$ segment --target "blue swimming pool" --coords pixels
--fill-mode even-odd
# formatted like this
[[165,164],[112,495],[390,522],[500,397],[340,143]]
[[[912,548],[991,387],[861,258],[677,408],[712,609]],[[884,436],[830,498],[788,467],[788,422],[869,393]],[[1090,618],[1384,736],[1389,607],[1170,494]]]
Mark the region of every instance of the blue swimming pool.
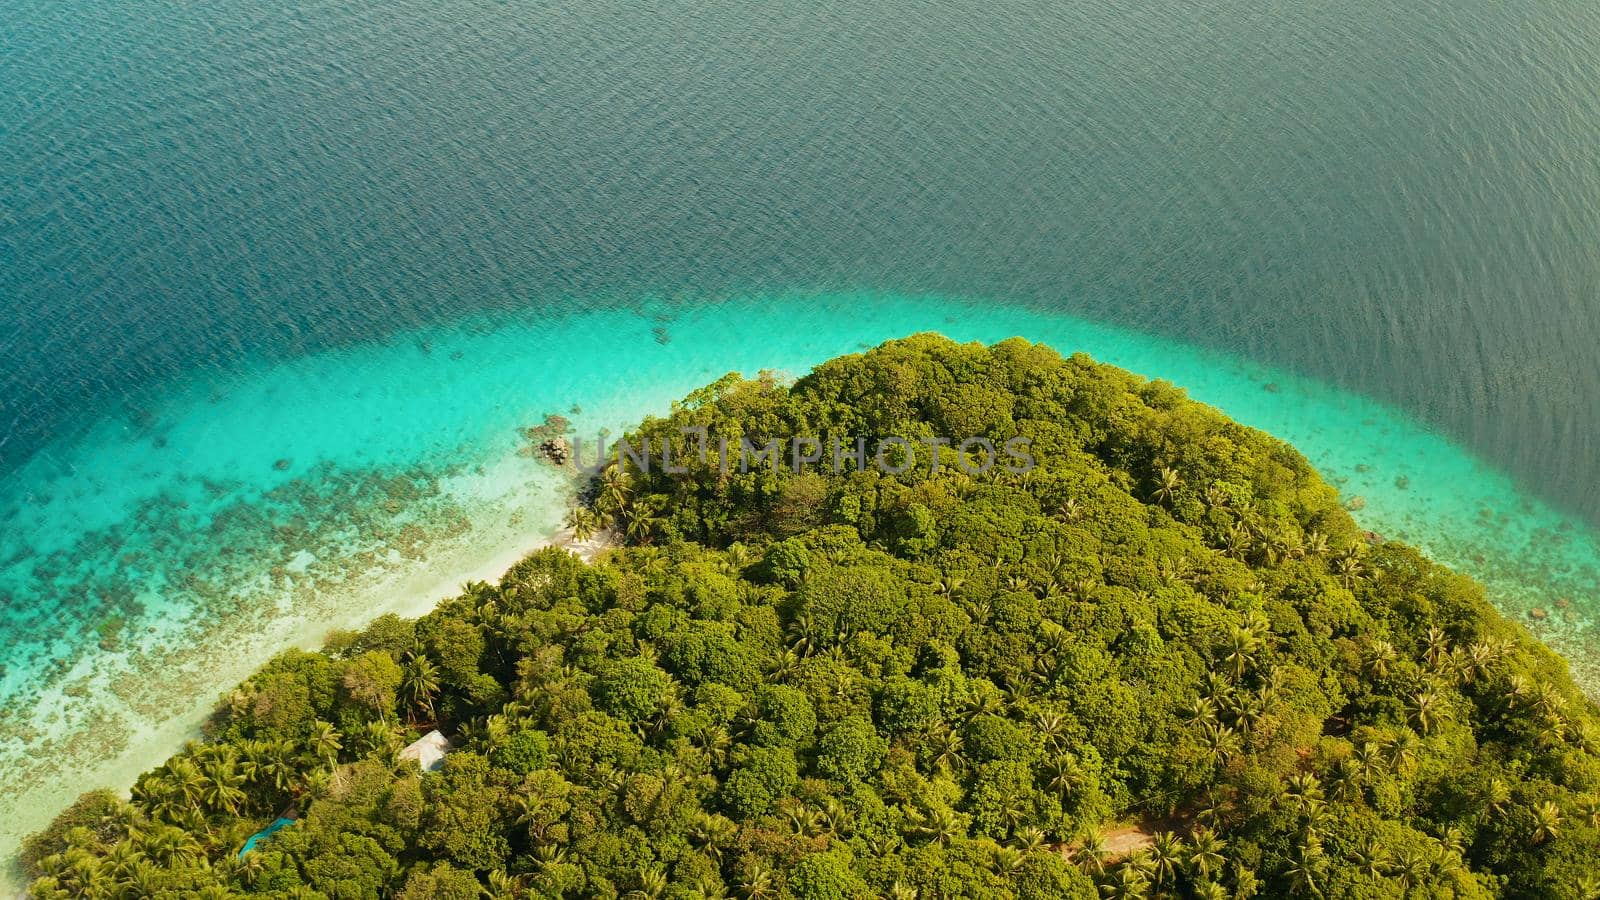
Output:
[[293,823],[294,819],[280,817],[264,829],[252,835],[244,844],[237,855],[241,857],[253,850],[258,842],[271,836],[284,827]]

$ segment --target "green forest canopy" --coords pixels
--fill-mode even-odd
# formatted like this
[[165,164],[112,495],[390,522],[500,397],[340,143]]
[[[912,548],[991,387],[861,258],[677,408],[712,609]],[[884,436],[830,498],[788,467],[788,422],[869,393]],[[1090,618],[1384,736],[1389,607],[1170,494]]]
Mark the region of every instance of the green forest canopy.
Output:
[[[729,376],[695,393],[632,435],[663,440],[692,425],[729,439],[805,436],[1029,437],[1035,470],[964,474],[949,447],[936,474],[926,454],[908,471],[721,471],[713,458],[679,475],[610,467],[592,484],[571,523],[583,534],[608,527],[627,539],[590,566],[561,548],[534,552],[495,585],[476,583],[416,622],[387,616],[315,653],[287,651],[226,697],[205,739],[140,778],[130,801],[90,792],[27,846],[33,896],[745,898],[1367,897],[1426,896],[1595,897],[1600,890],[1600,720],[1555,655],[1492,610],[1479,587],[1400,544],[1366,536],[1294,449],[1187,399],[1178,388],[1015,339],[986,348],[923,335],[829,362],[795,383]],[[456,744],[441,771],[421,776],[397,749],[436,725]],[[240,857],[243,841],[292,806],[301,818]]]

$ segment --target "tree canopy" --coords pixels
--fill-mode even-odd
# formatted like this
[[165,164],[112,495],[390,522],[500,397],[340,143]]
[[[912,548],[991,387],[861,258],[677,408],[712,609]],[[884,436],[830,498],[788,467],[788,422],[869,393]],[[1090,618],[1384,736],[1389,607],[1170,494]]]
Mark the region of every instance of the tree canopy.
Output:
[[[287,651],[225,697],[205,737],[139,779],[130,800],[89,793],[27,846],[35,898],[144,896],[792,898],[1327,897],[1595,897],[1600,890],[1600,719],[1559,658],[1493,610],[1480,587],[1403,545],[1367,536],[1296,450],[1187,399],[1178,388],[1015,339],[986,348],[923,335],[829,362],[794,383],[727,376],[641,424],[630,438],[680,441],[686,427],[719,439],[907,437],[916,463],[896,475],[874,465],[726,468],[687,453],[679,473],[614,464],[597,476],[576,519],[625,537],[591,565],[555,547],[531,554],[494,585],[475,583],[415,623],[387,617],[317,653]],[[1027,472],[956,466],[961,448],[919,439],[982,437],[997,445],[1023,435],[1037,464]],[[397,750],[434,726],[456,744],[440,772],[421,775]],[[293,805],[301,817],[240,857],[243,840]]]

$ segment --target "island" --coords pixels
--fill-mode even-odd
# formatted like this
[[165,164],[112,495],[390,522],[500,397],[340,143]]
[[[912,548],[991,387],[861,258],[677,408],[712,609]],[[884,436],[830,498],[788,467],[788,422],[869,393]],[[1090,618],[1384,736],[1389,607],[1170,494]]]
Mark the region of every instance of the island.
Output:
[[575,539],[604,547],[587,560],[559,545],[536,550],[493,584],[477,582],[416,621],[387,615],[315,652],[286,651],[223,697],[205,735],[138,780],[129,797],[91,791],[26,845],[31,897],[743,898],[747,900],[1160,897],[1597,897],[1600,885],[1600,713],[1555,654],[1497,613],[1477,584],[1357,525],[1338,496],[1292,447],[1188,399],[1181,389],[1016,338],[987,347],[923,334],[827,362],[799,380],[728,375],[637,426],[580,484],[570,522]]

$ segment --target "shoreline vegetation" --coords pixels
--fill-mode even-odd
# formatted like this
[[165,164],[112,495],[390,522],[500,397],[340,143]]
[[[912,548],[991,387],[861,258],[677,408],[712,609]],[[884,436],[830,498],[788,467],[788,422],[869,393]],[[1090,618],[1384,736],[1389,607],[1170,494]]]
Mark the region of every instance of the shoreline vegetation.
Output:
[[[104,418],[85,442],[65,441],[0,488],[0,516],[15,526],[0,536],[0,593],[28,601],[5,606],[0,711],[0,857],[12,859],[23,837],[43,826],[87,785],[126,789],[128,779],[178,747],[185,734],[173,717],[197,724],[214,704],[194,701],[242,679],[286,646],[318,646],[327,628],[361,625],[399,601],[443,597],[471,577],[495,582],[521,553],[559,529],[567,483],[517,451],[523,433],[552,411],[570,415],[574,435],[614,434],[729,370],[807,372],[821,361],[929,327],[986,344],[1022,333],[1056,347],[1082,348],[1129,371],[1159,373],[1235,420],[1291,442],[1347,497],[1361,497],[1363,527],[1406,542],[1483,584],[1497,607],[1565,656],[1574,678],[1595,696],[1600,670],[1594,635],[1593,586],[1600,582],[1600,535],[1395,408],[1240,358],[995,301],[877,294],[749,298],[690,308],[641,307],[556,321],[492,318],[411,332],[396,340],[174,382],[139,404],[139,424]],[[780,305],[796,328],[770,342],[770,311]],[[531,348],[562,346],[566,366],[552,367]],[[684,339],[657,345],[650,328],[663,321]],[[0,873],[0,891],[21,888]],[[107,764],[121,750],[133,763]],[[615,353],[643,341],[646,351]]]
[[[140,774],[163,763],[176,748],[205,737],[204,727],[216,712],[216,699],[207,699],[208,688],[240,678],[256,668],[253,664],[233,678],[220,673],[229,667],[212,665],[205,670],[205,687],[196,686],[192,708],[179,715],[168,714],[157,726],[118,735],[117,750],[88,763],[80,779],[109,785],[103,789],[125,796]],[[553,534],[524,541],[514,550],[504,551],[444,578],[432,574],[421,580],[414,578],[386,581],[387,592],[405,599],[384,613],[411,618],[427,615],[444,598],[458,592],[460,584],[499,579],[521,559],[545,547],[561,547],[587,560],[608,546],[609,535],[601,534],[578,541],[565,526]],[[281,643],[286,647],[314,649],[323,647],[332,633],[366,627],[372,618],[368,609],[330,621],[316,616],[284,633]],[[36,817],[36,827],[44,825],[75,798],[75,792],[51,799],[60,792],[48,791],[31,795],[33,810],[21,806],[13,811],[31,819],[46,802],[54,805],[46,815]],[[0,889],[7,897],[22,892],[30,879],[13,853],[5,858],[0,876]],[[74,764],[85,763],[81,752],[68,755]]]
[[[1590,896],[1600,847],[1600,718],[1559,657],[1492,609],[1476,584],[1357,527],[1335,493],[1289,445],[1231,422],[1172,387],[1015,339],[985,348],[922,335],[826,363],[793,385],[727,376],[634,431],[661,439],[691,425],[723,436],[954,434],[1031,438],[1038,470],[970,475],[950,453],[943,469],[725,472],[691,462],[684,473],[604,469],[571,516],[574,539],[615,531],[621,545],[584,558],[547,547],[413,620],[391,615],[331,639],[322,652],[286,651],[226,696],[199,740],[138,780],[129,801],[103,791],[87,794],[27,845],[33,896],[479,896],[837,898],[1236,896]],[[420,777],[398,750],[435,727],[455,744],[440,773]],[[292,804],[303,815],[241,858],[238,847]]]

